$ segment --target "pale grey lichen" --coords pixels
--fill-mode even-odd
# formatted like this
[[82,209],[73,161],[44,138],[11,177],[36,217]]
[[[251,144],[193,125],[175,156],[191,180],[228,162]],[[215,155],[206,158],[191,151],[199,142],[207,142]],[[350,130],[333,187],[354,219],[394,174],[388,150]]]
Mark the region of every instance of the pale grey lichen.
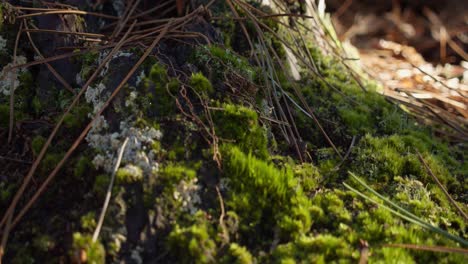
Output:
[[123,16],[123,15],[125,11],[125,1],[121,0],[115,0],[111,2],[114,9],[119,17]]
[[176,187],[173,193],[173,198],[181,203],[181,209],[191,214],[195,214],[199,210],[197,205],[201,204],[201,199],[199,193],[201,186],[197,184],[198,180],[196,177],[188,182],[184,180],[180,181]]
[[5,96],[9,96],[12,86],[15,91],[19,86],[20,84],[19,77],[19,75],[27,70],[23,68],[15,69],[11,70],[10,67],[20,64],[24,64],[28,61],[27,60],[24,56],[17,56],[16,58],[16,62],[14,65],[13,62],[8,64],[4,67],[0,73],[0,93],[4,94]]
[[7,45],[7,40],[3,38],[4,37],[0,35],[0,52],[2,52],[6,51],[5,49]]
[[104,94],[103,92],[106,88],[104,84],[103,83],[99,83],[96,87],[89,86],[86,91],[85,94],[85,99],[87,103],[91,103],[93,106],[93,113],[97,113],[102,107],[104,105],[105,99],[109,96],[108,94]]

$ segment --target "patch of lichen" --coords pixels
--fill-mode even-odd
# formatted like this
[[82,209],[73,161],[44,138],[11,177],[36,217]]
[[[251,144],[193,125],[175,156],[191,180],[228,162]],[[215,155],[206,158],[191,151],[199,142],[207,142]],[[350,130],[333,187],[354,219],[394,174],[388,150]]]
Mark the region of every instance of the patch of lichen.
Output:
[[[251,154],[246,154],[237,147],[230,145],[224,145],[222,149],[223,157],[223,174],[228,180],[228,198],[226,202],[228,209],[239,214],[241,241],[246,244],[258,248],[266,247],[275,238],[280,240],[298,237],[309,229],[312,221],[310,214],[310,203],[294,175],[290,167],[279,168],[255,157]],[[274,230],[280,231],[275,236]]]

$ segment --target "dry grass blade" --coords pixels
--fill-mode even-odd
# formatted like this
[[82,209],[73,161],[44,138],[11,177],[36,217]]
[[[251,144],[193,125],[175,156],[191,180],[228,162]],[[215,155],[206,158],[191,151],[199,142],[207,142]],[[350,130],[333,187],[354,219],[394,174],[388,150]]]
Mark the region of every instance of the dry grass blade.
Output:
[[465,221],[468,221],[468,216],[464,211],[457,203],[448,192],[441,182],[439,180],[435,174],[434,174],[429,166],[420,153],[417,150],[418,157],[421,162],[424,166],[429,175],[431,175],[431,176],[439,187],[444,193],[450,202],[458,211],[465,219]]
[[413,244],[386,244],[382,246],[385,247],[402,248],[409,249],[420,250],[436,252],[447,253],[458,253],[468,255],[468,250],[463,248],[457,248],[438,246],[417,245]]
[[47,11],[28,14],[17,16],[16,19],[20,19],[33,17],[38,16],[49,15],[66,14],[85,15],[89,15],[110,19],[118,19],[120,18],[114,16],[102,14],[100,13],[89,12],[77,10],[66,10],[64,9],[62,10]]
[[[10,107],[9,112],[10,110],[9,122],[8,143],[11,143],[12,138],[13,134],[14,118],[14,96],[15,90],[14,83],[14,79],[13,79],[16,72],[16,68],[11,74],[10,99]],[[16,37],[15,44],[13,54],[13,65],[17,64],[16,63],[17,57],[17,53],[19,41],[23,28],[24,24],[24,21],[21,21],[19,29]]]
[[120,165],[124,151],[128,142],[128,137],[127,137],[122,144],[122,145],[119,150],[116,162],[113,170],[111,176],[110,182],[107,190],[105,199],[101,213],[95,230],[93,234],[92,241],[95,242],[97,241],[99,235],[104,219],[110,200],[113,186],[115,178],[115,176]]

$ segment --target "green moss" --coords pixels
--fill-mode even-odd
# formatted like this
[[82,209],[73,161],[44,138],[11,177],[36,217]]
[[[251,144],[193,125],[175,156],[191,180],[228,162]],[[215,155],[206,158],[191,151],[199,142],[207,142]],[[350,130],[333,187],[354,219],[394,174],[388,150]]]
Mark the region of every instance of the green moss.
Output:
[[73,233],[73,244],[72,249],[74,250],[70,253],[73,255],[80,254],[79,252],[83,250],[86,255],[87,263],[92,264],[101,264],[105,263],[105,250],[100,242],[93,242],[92,237],[88,235],[84,235],[80,233]]
[[278,228],[280,232],[280,236],[286,238],[296,237],[308,230],[311,224],[310,214],[309,210],[310,206],[309,200],[304,194],[293,174],[292,170],[288,168],[279,169],[274,166],[256,158],[250,154],[246,155],[239,148],[231,146],[223,146],[222,151],[224,159],[224,174],[229,180],[229,197],[227,201],[228,208],[238,213],[242,224],[240,230],[245,239],[251,242],[256,241],[261,244],[268,243],[267,240],[273,238],[268,235],[272,229]]
[[81,224],[82,229],[88,232],[92,232],[95,230],[96,226],[96,220],[95,212],[88,212],[88,213],[82,216],[80,220]]
[[[181,227],[176,225],[169,235],[168,238],[168,243],[169,249],[174,258],[178,260],[178,262],[185,263],[215,263],[216,245],[215,241],[211,239],[212,233],[207,222],[203,220],[198,220],[196,224],[186,227]],[[184,254],[180,254],[180,252],[184,252]],[[197,218],[200,218],[200,213]]]
[[239,105],[227,104],[222,104],[223,110],[214,112],[213,117],[216,128],[216,133],[219,137],[230,140],[234,140],[239,147],[245,152],[250,152],[256,156],[265,159],[270,155],[267,148],[267,139],[265,130],[259,126],[257,113],[253,110]]
[[0,183],[0,204],[2,205],[9,201],[15,189],[15,185],[13,184],[8,184],[7,182],[3,181],[1,182]]
[[[147,99],[149,101],[145,104],[151,106],[150,109],[142,107],[148,113],[146,114],[152,115],[153,110],[158,117],[166,117],[169,115],[174,113],[176,109],[175,101],[173,97],[178,91],[180,87],[180,83],[177,78],[169,78],[167,71],[165,67],[159,63],[155,63],[151,68],[149,73],[149,77],[144,82],[144,88],[146,92],[146,96],[142,97]],[[141,97],[137,100],[141,101]]]
[[412,257],[410,255],[407,250],[398,248],[383,248],[381,252],[381,254],[375,255],[371,255],[370,260],[369,258],[369,263],[390,264],[406,263],[410,264],[412,263],[416,263]]
[[98,195],[104,196],[107,191],[108,186],[110,182],[110,176],[105,174],[100,174],[96,176],[93,187],[93,192],[94,192]]
[[42,111],[42,105],[39,98],[36,95],[32,100],[32,107],[34,111],[36,114],[40,114]]
[[225,263],[246,264],[250,264],[254,263],[254,259],[250,253],[247,249],[247,248],[243,247],[236,243],[230,243],[228,251],[221,261],[221,263]]
[[91,111],[91,108],[87,105],[79,105],[74,108],[73,108],[71,112],[66,115],[64,119],[64,123],[65,127],[73,130],[77,130],[81,128],[88,119],[88,114],[93,111]]
[[46,235],[39,235],[33,239],[33,244],[34,248],[40,250],[38,251],[46,252],[50,251],[53,247],[54,248],[56,243],[55,242],[50,236]]
[[255,80],[257,75],[257,70],[252,67],[249,62],[245,58],[240,56],[230,49],[226,49],[226,48],[215,45],[208,46],[202,46],[197,48],[194,53],[192,61],[201,68],[205,68],[209,65],[208,71],[213,71],[213,78],[216,80],[222,80],[227,69],[236,72],[251,81]]
[[46,154],[42,162],[41,163],[40,168],[41,173],[49,173],[53,170],[63,157],[65,155],[62,153],[49,153],[51,154]]
[[189,83],[192,88],[197,92],[202,94],[206,94],[208,95],[213,93],[214,91],[210,81],[201,73],[197,73],[192,73]]
[[74,176],[77,178],[81,178],[87,172],[88,172],[93,169],[93,165],[90,159],[84,156],[82,157],[80,157],[76,163],[74,170]]
[[143,179],[143,173],[141,169],[137,166],[129,164],[124,167],[119,169],[118,170],[116,174],[116,179],[117,183],[122,184],[129,184],[142,181]]
[[[279,245],[273,252],[271,256],[273,263],[283,263],[283,259],[288,263],[292,263],[296,260],[300,262],[306,260],[312,263],[351,263],[356,262],[359,255],[357,249],[353,249],[344,239],[330,235],[323,235],[321,234],[316,236],[304,236],[291,243]],[[340,262],[334,262],[338,260]]]
[[43,137],[39,135],[34,137],[31,143],[31,147],[34,155],[37,156],[41,150],[44,145],[46,141],[47,140]]
[[190,180],[196,178],[196,173],[194,170],[184,166],[180,165],[172,164],[168,164],[161,169],[159,173],[159,177],[162,185],[173,186],[180,182],[182,180]]
[[304,164],[300,164],[293,167],[294,175],[295,173],[296,178],[298,178],[303,189],[306,193],[310,193],[319,187],[322,180],[322,176],[319,172],[319,169],[312,164],[308,163],[302,163]]

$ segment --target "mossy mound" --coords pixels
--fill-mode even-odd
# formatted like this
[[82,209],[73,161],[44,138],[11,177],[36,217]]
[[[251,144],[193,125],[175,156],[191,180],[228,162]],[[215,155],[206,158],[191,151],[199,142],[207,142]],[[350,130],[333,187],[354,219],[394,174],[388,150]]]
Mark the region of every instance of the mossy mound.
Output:
[[[418,123],[408,114],[376,92],[375,85],[365,79],[361,85],[337,59],[322,54],[317,45],[307,38],[306,46],[318,72],[303,71],[299,81],[292,81],[279,62],[286,63],[284,47],[272,32],[265,32],[265,44],[254,38],[257,49],[252,56],[238,20],[208,22],[201,15],[198,22],[186,22],[194,28],[219,33],[224,42],[213,39],[213,46],[163,39],[98,120],[56,179],[41,202],[31,209],[21,228],[11,237],[5,258],[10,262],[46,261],[88,263],[120,262],[143,263],[154,261],[165,263],[355,263],[364,257],[374,263],[462,263],[465,255],[389,247],[398,244],[412,244],[430,246],[463,247],[467,231],[466,221],[436,183],[422,162],[427,164],[460,207],[466,208],[467,168],[462,144],[453,144],[435,136],[431,128]],[[117,54],[118,64],[109,63],[109,70],[95,81],[86,96],[87,103],[82,101],[64,118],[64,124],[39,167],[37,181],[42,181],[55,167],[112,90],[114,81],[122,78],[117,68],[141,55],[141,50],[133,48]],[[14,107],[18,122],[40,117],[48,122],[55,122],[73,98],[66,90],[54,90],[50,100],[41,100],[36,81],[39,74],[32,69],[21,74]],[[350,175],[355,175],[374,190],[431,225],[449,234],[432,232],[389,211],[378,197]],[[42,148],[51,129],[45,125],[31,128],[26,149],[34,159]],[[92,53],[74,58],[81,69],[75,73],[83,80],[90,76],[105,53]],[[11,178],[0,180],[0,205],[5,208],[19,184]],[[98,241],[92,239],[108,189],[113,193]],[[0,100],[0,133],[7,130],[9,116],[8,97],[1,95]],[[269,46],[277,53],[279,61],[268,66],[252,59],[268,55],[260,44]],[[115,184],[110,188],[114,165],[123,142],[128,143],[123,151],[120,168],[115,172]],[[259,18],[275,32],[284,30],[278,21],[263,15]],[[217,1],[212,7],[219,18],[231,11],[223,1]],[[258,30],[251,21],[245,21],[245,30],[253,36]],[[358,191],[383,204],[377,205],[363,198]],[[306,104],[311,111],[300,108]]]

